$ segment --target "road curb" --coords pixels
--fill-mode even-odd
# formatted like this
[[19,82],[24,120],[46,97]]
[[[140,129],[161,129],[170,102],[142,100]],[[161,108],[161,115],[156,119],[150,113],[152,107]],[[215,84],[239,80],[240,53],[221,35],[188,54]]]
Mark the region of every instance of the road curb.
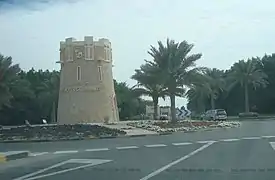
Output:
[[[85,140],[86,138],[77,138],[79,139],[55,139],[51,140],[47,139],[30,139],[14,140],[8,140],[0,141],[0,143],[20,143],[35,142],[37,143],[42,142],[49,142],[64,141],[74,141],[81,140]],[[91,139],[93,138],[88,138],[86,139]]]
[[10,151],[8,152],[0,152],[0,163],[2,163],[12,160],[20,159],[25,158],[29,156],[29,151]]

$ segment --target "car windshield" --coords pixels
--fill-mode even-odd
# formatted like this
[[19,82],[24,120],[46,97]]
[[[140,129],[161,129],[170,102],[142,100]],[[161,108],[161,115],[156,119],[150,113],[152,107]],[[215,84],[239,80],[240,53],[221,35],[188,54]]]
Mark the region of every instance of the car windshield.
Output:
[[217,110],[217,114],[220,115],[226,115],[226,114],[225,110]]

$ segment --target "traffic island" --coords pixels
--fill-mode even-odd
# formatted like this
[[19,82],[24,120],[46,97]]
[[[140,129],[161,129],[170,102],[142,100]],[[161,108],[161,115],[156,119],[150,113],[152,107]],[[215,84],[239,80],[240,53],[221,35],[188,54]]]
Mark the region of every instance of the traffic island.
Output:
[[167,121],[140,121],[130,122],[126,125],[132,126],[138,128],[142,128],[150,131],[154,131],[160,134],[161,135],[170,134],[174,132],[193,132],[201,130],[211,130],[219,128],[227,128],[238,127],[241,125],[240,123],[235,121],[231,122],[227,122],[207,121],[194,121],[189,120],[187,121],[179,121],[175,122]]
[[7,162],[7,161],[19,159],[28,157],[29,156],[29,152],[27,151],[11,151],[7,152],[0,152],[0,163]]
[[27,126],[23,126],[0,130],[0,143],[3,142],[41,142],[54,141],[77,140],[91,139],[100,138],[110,138],[115,137],[122,136],[126,134],[126,132],[117,129],[113,129],[97,125],[83,124],[77,124],[75,125],[47,125]]

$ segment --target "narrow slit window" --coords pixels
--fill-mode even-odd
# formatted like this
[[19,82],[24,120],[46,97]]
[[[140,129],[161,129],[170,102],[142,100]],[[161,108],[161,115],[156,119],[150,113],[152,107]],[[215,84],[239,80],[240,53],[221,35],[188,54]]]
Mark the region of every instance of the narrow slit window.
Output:
[[102,66],[98,66],[99,80],[102,81]]
[[81,67],[79,65],[77,68],[77,80],[80,81],[81,79]]

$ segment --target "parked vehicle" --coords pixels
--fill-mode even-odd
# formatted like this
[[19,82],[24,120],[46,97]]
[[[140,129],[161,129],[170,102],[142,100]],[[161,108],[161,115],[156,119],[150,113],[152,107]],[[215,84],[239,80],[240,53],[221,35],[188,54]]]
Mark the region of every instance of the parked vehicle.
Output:
[[164,114],[162,115],[160,115],[160,120],[168,120],[169,119],[168,115]]
[[223,109],[213,109],[215,110],[210,110],[206,111],[206,112],[203,118],[206,120],[215,120],[213,121],[219,120],[223,120],[221,121],[227,120],[227,114],[225,110]]

